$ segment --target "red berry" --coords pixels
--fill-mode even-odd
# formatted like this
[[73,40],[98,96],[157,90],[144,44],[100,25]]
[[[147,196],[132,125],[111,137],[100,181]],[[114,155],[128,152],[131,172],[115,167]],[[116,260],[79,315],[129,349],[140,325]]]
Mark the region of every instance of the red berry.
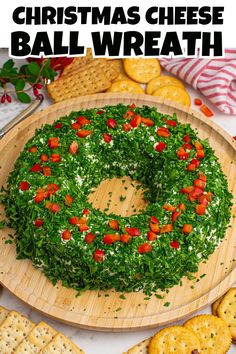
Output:
[[105,255],[104,251],[102,250],[97,249],[94,253],[93,256],[94,261],[99,262],[100,262],[104,261]]
[[110,134],[106,133],[104,133],[103,136],[103,138],[106,143],[110,143],[112,139]]
[[22,181],[24,182],[20,182],[20,190],[23,191],[30,189],[29,188],[29,183],[26,181]]
[[39,83],[38,83],[33,86],[37,89],[42,89],[43,85]]
[[34,221],[34,225],[37,227],[41,227],[43,224],[45,222],[41,219],[37,219]]
[[114,129],[115,128],[117,124],[115,120],[111,118],[110,117],[107,121],[107,123],[106,123],[108,127]]
[[34,96],[35,94],[36,98],[39,94],[39,92],[37,88],[35,86],[33,89]]
[[160,142],[155,146],[155,150],[159,152],[161,152],[166,148],[166,144],[162,142]]
[[12,99],[7,93],[6,98],[9,104],[10,103],[12,102]]
[[172,241],[171,243],[170,241],[170,246],[175,249],[177,249],[181,246],[180,245],[178,241]]
[[3,96],[2,94],[1,101],[2,104],[5,103],[6,99],[6,95],[4,94]]
[[70,240],[72,236],[72,234],[70,230],[64,230],[62,233],[62,239],[65,240]]

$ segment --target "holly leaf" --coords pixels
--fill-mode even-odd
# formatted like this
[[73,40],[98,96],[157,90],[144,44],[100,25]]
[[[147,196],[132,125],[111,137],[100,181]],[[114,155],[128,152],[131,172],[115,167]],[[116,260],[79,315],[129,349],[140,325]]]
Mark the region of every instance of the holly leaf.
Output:
[[36,62],[32,62],[28,64],[28,69],[31,74],[37,77],[39,75],[40,71],[40,67]]
[[31,102],[31,98],[30,97],[27,93],[23,92],[18,92],[17,95],[18,100],[22,102],[23,103],[29,103]]
[[13,68],[15,63],[14,62],[12,59],[10,59],[4,63],[3,66],[4,69],[9,70]]
[[22,79],[18,79],[15,83],[15,90],[18,91],[22,91],[24,89],[25,85],[25,81]]

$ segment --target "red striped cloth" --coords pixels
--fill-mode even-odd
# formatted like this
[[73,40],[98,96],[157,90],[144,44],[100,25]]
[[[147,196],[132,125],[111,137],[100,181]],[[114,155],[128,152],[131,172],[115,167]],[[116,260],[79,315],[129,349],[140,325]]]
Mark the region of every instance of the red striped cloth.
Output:
[[166,70],[182,79],[199,91],[211,101],[218,109],[226,114],[236,115],[236,49],[225,49],[225,58],[213,59],[189,58],[181,58],[176,59],[172,58],[161,58],[160,63]]

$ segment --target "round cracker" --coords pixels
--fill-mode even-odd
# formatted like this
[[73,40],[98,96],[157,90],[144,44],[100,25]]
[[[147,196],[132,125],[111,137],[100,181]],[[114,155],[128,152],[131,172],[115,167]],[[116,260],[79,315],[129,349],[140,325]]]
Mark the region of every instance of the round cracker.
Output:
[[183,326],[191,330],[199,337],[201,344],[201,349],[200,354],[223,354],[227,353],[232,341],[231,334],[229,329],[226,323],[221,319],[215,316],[206,314],[204,315],[199,315],[187,321]]
[[220,304],[217,309],[217,313],[220,318],[226,322],[229,327],[233,340],[236,341],[236,288],[231,288],[226,294],[223,298]]
[[146,92],[147,94],[151,95],[158,89],[164,86],[171,85],[173,85],[181,87],[184,89],[185,88],[182,82],[178,79],[174,77],[168,76],[160,76],[154,78],[147,83]]
[[191,100],[189,95],[186,90],[178,86],[171,85],[167,85],[160,88],[153,93],[153,96],[162,97],[165,99],[179,103],[185,106],[186,106],[190,107],[191,103]]
[[125,71],[130,78],[137,82],[141,83],[145,83],[149,82],[152,78],[159,76],[161,72],[161,68],[158,60],[154,58],[130,58],[128,59],[124,59],[124,67]]
[[212,303],[211,307],[212,311],[212,313],[214,316],[218,316],[217,309],[220,304],[222,299],[223,299],[224,296],[222,296],[213,303]]
[[121,59],[111,59],[107,61],[111,64],[115,70],[116,70],[120,73],[119,74],[113,81],[114,82],[125,80],[129,79],[130,78],[126,75],[123,64],[123,60]]
[[179,326],[171,326],[173,327],[168,327],[162,330],[155,335],[153,337],[150,342],[148,352],[150,354],[170,354],[174,353],[189,354],[195,350],[196,351],[200,352],[200,346],[201,348],[200,342],[197,336],[190,330],[186,328]]
[[107,92],[125,92],[135,94],[144,94],[144,91],[139,84],[130,80],[121,80],[123,81],[118,81],[113,83],[109,89],[108,88]]

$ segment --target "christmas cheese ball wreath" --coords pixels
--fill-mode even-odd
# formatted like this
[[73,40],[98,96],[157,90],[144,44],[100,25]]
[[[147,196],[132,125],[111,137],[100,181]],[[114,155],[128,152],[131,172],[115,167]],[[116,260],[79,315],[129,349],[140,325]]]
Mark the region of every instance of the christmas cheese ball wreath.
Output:
[[[6,211],[11,225],[16,231],[15,240],[18,258],[30,258],[34,265],[41,268],[54,284],[61,279],[63,285],[77,289],[108,289],[113,288],[119,291],[132,291],[143,290],[147,295],[159,289],[163,290],[178,284],[182,277],[197,271],[199,262],[206,260],[215,249],[224,236],[230,217],[231,199],[226,180],[218,161],[207,141],[201,141],[190,125],[179,123],[176,116],[172,117],[158,113],[156,108],[119,105],[96,109],[82,110],[61,118],[51,125],[47,124],[38,130],[22,151],[8,180],[5,202]],[[124,217],[105,213],[93,207],[88,201],[88,194],[106,178],[129,176],[142,184],[148,204],[142,213]]]

